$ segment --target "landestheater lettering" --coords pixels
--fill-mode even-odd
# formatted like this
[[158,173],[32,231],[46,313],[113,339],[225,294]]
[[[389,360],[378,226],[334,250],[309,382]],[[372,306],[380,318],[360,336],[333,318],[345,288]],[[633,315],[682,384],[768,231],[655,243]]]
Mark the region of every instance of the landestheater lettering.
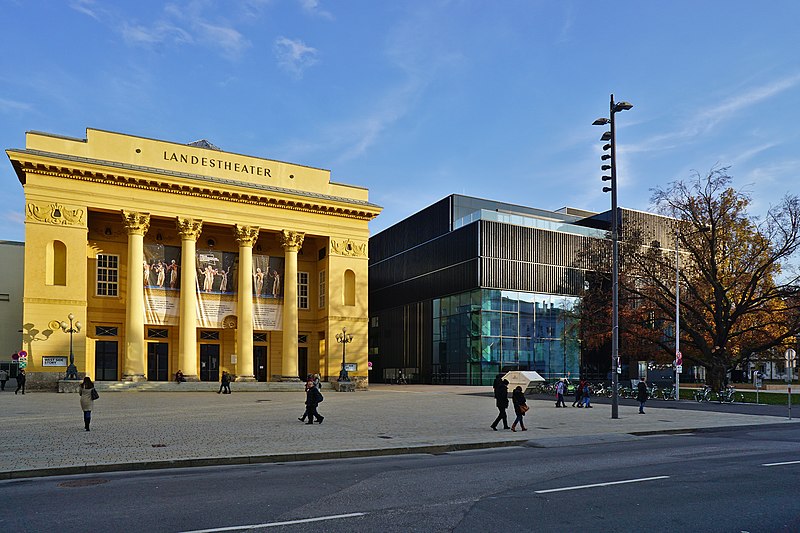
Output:
[[272,177],[270,168],[244,164],[243,163],[227,161],[222,159],[205,157],[200,157],[193,155],[180,154],[175,152],[164,151],[164,160],[171,161],[212,168],[216,168],[228,171],[232,171],[247,174]]

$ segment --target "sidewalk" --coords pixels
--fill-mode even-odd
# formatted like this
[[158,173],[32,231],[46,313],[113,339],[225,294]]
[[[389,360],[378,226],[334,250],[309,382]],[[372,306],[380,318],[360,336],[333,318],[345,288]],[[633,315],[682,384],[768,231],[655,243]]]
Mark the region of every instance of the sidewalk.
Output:
[[[792,423],[783,417],[658,408],[659,401],[648,402],[647,415],[638,415],[636,407],[619,405],[619,419],[610,419],[610,406],[597,404],[594,409],[555,408],[552,400],[529,400],[533,410],[526,416],[527,432],[492,431],[489,427],[497,412],[489,387],[371,385],[369,391],[342,393],[324,389],[325,399],[318,410],[325,418],[324,424],[307,426],[296,419],[304,413],[304,392],[235,392],[229,396],[209,392],[103,392],[95,404],[91,432],[85,432],[77,394],[32,392],[22,396],[7,391],[0,393],[1,479],[124,470],[319,459],[402,453],[434,453],[463,449],[517,445],[560,446],[581,442],[595,442],[639,438],[634,435],[708,428],[782,423]],[[509,408],[509,424],[515,417]]]

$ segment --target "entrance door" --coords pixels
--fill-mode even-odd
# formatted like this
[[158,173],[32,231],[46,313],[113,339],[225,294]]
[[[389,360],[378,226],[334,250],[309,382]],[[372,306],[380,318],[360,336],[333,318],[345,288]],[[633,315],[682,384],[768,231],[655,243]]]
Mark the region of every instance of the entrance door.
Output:
[[298,347],[298,371],[299,377],[303,380],[307,379],[308,371],[308,347]]
[[253,366],[255,378],[259,382],[267,382],[267,346],[253,346]]
[[220,344],[200,344],[200,381],[219,381]]
[[118,341],[96,341],[95,346],[95,381],[114,381],[118,380]]
[[160,342],[150,342],[147,344],[148,352],[148,364],[147,377],[148,381],[168,381],[168,364],[169,344]]

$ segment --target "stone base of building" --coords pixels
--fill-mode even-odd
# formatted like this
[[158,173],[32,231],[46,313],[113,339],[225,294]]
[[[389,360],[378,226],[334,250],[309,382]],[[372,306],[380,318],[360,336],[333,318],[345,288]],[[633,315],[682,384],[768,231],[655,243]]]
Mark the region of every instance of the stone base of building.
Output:
[[82,380],[62,380],[64,379],[58,381],[58,393],[78,393]]
[[354,392],[356,389],[356,383],[352,381],[334,381],[332,384],[335,391],[340,392]]
[[237,382],[255,382],[256,380],[255,376],[253,375],[245,375],[241,376],[237,376],[235,380]]
[[302,381],[299,377],[295,376],[288,376],[274,375],[273,377],[273,381],[284,382],[300,382]]

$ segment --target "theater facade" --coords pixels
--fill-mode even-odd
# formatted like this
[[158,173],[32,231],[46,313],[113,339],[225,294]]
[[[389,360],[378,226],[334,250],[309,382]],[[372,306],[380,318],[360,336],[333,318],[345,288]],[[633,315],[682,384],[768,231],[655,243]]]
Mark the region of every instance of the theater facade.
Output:
[[382,209],[369,202],[366,188],[331,182],[330,171],[223,151],[205,140],[186,145],[88,128],[85,140],[28,131],[25,148],[6,150],[25,193],[25,264],[22,336],[30,385],[58,382],[73,361],[79,375],[102,381],[168,381],[180,370],[188,381],[218,381],[225,370],[241,381],[286,381],[317,372],[326,380],[338,377],[343,360],[335,335],[345,328],[353,337],[346,351],[351,380],[367,383],[368,285],[368,224]]

